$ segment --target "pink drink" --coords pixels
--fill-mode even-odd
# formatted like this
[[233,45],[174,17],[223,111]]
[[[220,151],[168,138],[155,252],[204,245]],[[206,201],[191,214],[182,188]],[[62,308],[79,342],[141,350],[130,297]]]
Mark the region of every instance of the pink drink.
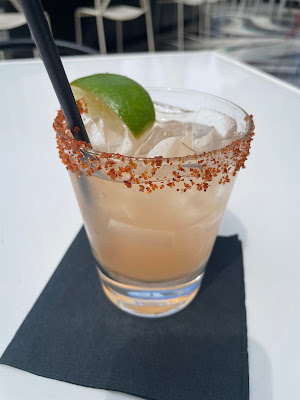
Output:
[[243,165],[249,152],[251,138],[253,134],[253,121],[242,109],[224,100],[211,96],[193,92],[173,91],[170,99],[170,91],[155,90],[150,92],[152,100],[184,108],[192,112],[208,107],[233,118],[236,122],[237,131],[234,138],[224,138],[215,146],[219,149],[197,155],[192,151],[186,156],[179,158],[155,158],[127,157],[81,148],[83,158],[68,141],[59,140],[61,156],[71,171],[70,175],[96,262],[104,291],[113,303],[128,312],[138,315],[154,317],[172,314],[189,304],[199,290],[206,266],[212,250],[222,218],[236,178],[236,173]]

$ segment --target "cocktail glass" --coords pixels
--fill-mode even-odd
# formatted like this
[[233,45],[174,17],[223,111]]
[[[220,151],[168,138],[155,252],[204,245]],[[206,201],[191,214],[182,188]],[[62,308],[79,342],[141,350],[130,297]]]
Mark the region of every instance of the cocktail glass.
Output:
[[[138,158],[94,151],[83,142],[76,142],[65,134],[66,124],[61,115],[58,116],[54,125],[57,135],[61,158],[70,171],[70,176],[81,212],[103,289],[108,298],[119,308],[134,315],[146,317],[158,317],[170,315],[186,307],[194,298],[199,290],[218,230],[238,172],[248,156],[254,128],[252,118],[238,106],[223,99],[210,95],[191,91],[152,89],[148,92],[156,104],[166,104],[177,111],[177,117],[190,121],[200,109],[210,109],[223,113],[237,121],[237,139],[227,146],[228,141],[219,142],[217,150],[183,157],[161,158]],[[165,118],[175,120],[176,112],[165,113]]]

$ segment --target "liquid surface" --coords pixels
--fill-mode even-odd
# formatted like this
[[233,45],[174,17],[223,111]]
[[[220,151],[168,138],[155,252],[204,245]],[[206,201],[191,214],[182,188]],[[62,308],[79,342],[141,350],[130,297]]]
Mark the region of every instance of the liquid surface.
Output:
[[197,112],[193,112],[168,105],[155,103],[156,115],[156,121],[152,127],[139,138],[134,137],[127,126],[123,123],[118,124],[118,130],[114,129],[114,125],[98,116],[89,119],[85,118],[85,124],[92,146],[95,150],[114,153],[119,153],[123,155],[141,157],[154,157],[158,156],[171,157],[190,155],[196,153],[201,153],[224,147],[242,136],[238,133],[236,121],[232,118],[222,113],[209,109],[201,109]]

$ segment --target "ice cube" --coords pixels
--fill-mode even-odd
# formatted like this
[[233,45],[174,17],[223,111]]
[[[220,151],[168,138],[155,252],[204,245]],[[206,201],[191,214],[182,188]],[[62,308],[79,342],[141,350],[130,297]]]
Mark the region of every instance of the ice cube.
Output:
[[127,131],[124,137],[123,136],[121,142],[119,137],[119,144],[116,148],[116,152],[126,156],[134,154],[134,139],[130,133],[128,132]]
[[[123,123],[121,126],[115,127],[111,125],[111,121],[108,123],[104,122],[104,130],[106,137],[107,142],[108,152],[113,153],[120,153],[120,149],[121,151],[124,143],[124,150],[126,149],[130,151],[130,149],[132,146],[129,136],[129,130],[127,126]],[[128,154],[123,154],[126,155]]]
[[192,131],[181,140],[185,145],[192,149],[199,154],[205,152],[211,151],[214,146],[213,137],[214,139],[214,127],[201,124],[192,123]]
[[200,152],[204,152],[211,151],[213,148],[213,142],[215,129],[213,127],[200,124],[193,124],[193,150],[198,153]]
[[159,126],[157,126],[151,131],[150,135],[146,141],[145,141],[137,152],[136,155],[142,156],[146,156],[153,148],[155,145],[166,138],[164,130]]
[[125,123],[121,121],[121,119],[112,120],[108,119],[103,119],[99,116],[93,118],[93,120],[97,117],[97,126],[103,134],[106,140],[107,145],[105,150],[110,153],[119,153],[125,155],[133,155],[137,148],[141,146],[141,141],[135,138]]
[[158,156],[169,157],[180,157],[194,154],[194,151],[189,148],[184,144],[181,141],[179,137],[170,137],[161,141],[153,147],[153,149],[148,153],[147,157],[154,157]]
[[128,130],[125,135],[121,140],[120,144],[117,148],[116,152],[126,156],[134,156],[137,150],[141,145],[144,141],[147,136],[147,133],[144,133],[141,137],[137,138],[134,137],[132,133]]
[[163,122],[172,119],[172,115],[177,121],[185,122],[186,121],[191,121],[194,116],[196,115],[195,112],[174,106],[157,102],[154,101],[154,105],[156,114],[156,118],[158,122],[159,121]]
[[194,120],[197,123],[214,127],[214,136],[218,141],[226,139],[234,139],[237,135],[237,126],[236,121],[232,118],[222,113],[213,110],[207,109],[201,109],[196,116]]
[[110,121],[106,121],[99,116],[94,116],[86,122],[85,126],[92,146],[95,150],[115,153],[118,152],[118,148],[122,145],[128,129],[124,123],[123,128],[118,130],[114,128]]
[[97,116],[87,121],[85,125],[89,138],[91,145],[94,150],[103,151],[105,152],[108,151],[106,138],[104,134],[104,130],[103,121],[101,117]]
[[136,155],[142,156],[146,156],[157,144],[167,138],[174,137],[182,137],[192,131],[192,127],[191,123],[184,123],[177,121],[169,121],[161,123],[156,123],[149,136],[147,140],[145,141],[137,152]]
[[167,247],[172,247],[174,235],[174,232],[172,231],[161,230],[145,226],[139,226],[122,222],[122,221],[111,218],[107,226],[107,231],[106,235],[111,234],[116,241],[121,239],[122,243],[127,244],[127,246],[132,246],[132,242],[136,244],[136,246],[147,243],[148,246]]
[[165,136],[165,138],[169,137],[180,136],[182,137],[185,136],[192,131],[192,124],[189,122],[184,122],[172,120],[168,121],[167,121],[159,123],[158,126],[161,127],[164,132]]
[[108,122],[104,120],[99,116],[96,116],[86,121],[85,126],[93,149],[106,152],[115,153],[119,153],[123,155],[133,156],[136,151],[141,145],[147,137],[147,132],[139,138],[135,138],[127,126],[123,123],[116,126],[110,121]]

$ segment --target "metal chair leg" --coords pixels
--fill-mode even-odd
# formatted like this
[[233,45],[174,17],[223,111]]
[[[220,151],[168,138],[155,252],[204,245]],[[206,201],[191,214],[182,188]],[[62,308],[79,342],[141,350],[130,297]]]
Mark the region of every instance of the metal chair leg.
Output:
[[82,45],[82,35],[81,22],[81,18],[80,14],[75,12],[75,33],[76,43]]
[[194,31],[195,26],[198,18],[197,17],[197,9],[196,7],[192,7],[191,20],[190,27],[192,32],[193,31]]
[[51,33],[52,33],[51,19],[50,18],[49,14],[46,12],[45,11],[45,16],[47,20]]
[[286,0],[280,0],[280,1],[277,12],[277,16],[278,18],[282,18],[283,14],[284,14],[284,10],[286,5]]
[[202,27],[202,8],[201,6],[203,5],[199,5],[198,10],[199,10],[198,13],[198,33],[199,37],[201,35]]
[[238,12],[241,16],[246,10],[247,2],[247,0],[241,0],[241,1],[238,7]]
[[178,39],[178,50],[184,50],[184,5],[181,3],[177,3],[177,21]]
[[204,19],[204,23],[205,27],[204,26],[205,33],[205,35],[208,39],[210,36],[210,17],[211,19],[210,10],[210,5],[208,1],[206,3],[206,7]]
[[117,51],[118,53],[122,53],[123,51],[123,36],[122,25],[122,21],[116,21],[116,35],[117,47]]
[[104,29],[103,20],[101,16],[97,16],[96,19],[96,23],[98,36],[98,40],[101,53],[106,54],[107,52],[105,36]]
[[253,6],[254,11],[254,15],[257,15],[259,10],[260,2],[260,0],[255,0]]
[[145,13],[146,29],[147,34],[148,50],[150,52],[155,52],[155,45],[154,40],[153,29],[151,13],[152,12],[148,11]]
[[161,9],[161,5],[159,1],[156,1],[155,6],[155,14],[154,28],[155,32],[159,33],[160,29],[160,21]]
[[275,2],[274,0],[270,0],[269,2],[268,13],[269,17],[272,18],[274,12]]

